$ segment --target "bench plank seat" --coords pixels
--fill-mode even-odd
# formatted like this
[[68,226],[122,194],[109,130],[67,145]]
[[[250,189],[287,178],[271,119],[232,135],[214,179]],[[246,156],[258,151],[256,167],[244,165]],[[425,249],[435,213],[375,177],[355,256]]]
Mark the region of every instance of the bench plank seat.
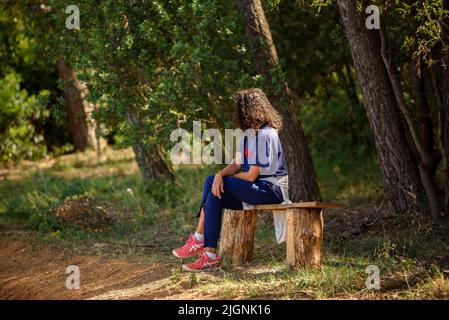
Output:
[[326,208],[333,209],[340,208],[344,207],[344,204],[340,203],[318,202],[298,202],[300,203],[284,204],[277,204],[259,205],[255,205],[255,210],[285,210],[295,208],[319,208],[323,209]]
[[281,212],[286,214],[286,261],[290,268],[311,267],[320,267],[322,254],[323,230],[324,225],[323,220],[323,210],[341,208],[345,205],[341,203],[335,203],[314,201],[312,202],[303,202],[288,204],[279,204],[257,205],[252,210],[225,210],[222,221],[222,229],[220,243],[220,252],[225,259],[236,265],[243,264],[252,260],[253,255],[254,241],[258,210],[259,211]]

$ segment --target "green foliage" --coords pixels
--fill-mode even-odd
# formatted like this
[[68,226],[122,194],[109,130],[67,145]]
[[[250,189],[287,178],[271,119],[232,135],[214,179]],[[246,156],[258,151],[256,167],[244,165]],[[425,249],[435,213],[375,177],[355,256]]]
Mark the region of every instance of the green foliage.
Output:
[[49,93],[42,91],[39,96],[29,95],[26,90],[20,88],[20,79],[18,75],[14,73],[10,73],[0,80],[0,101],[2,101],[0,108],[0,162],[15,161],[22,159],[27,159],[34,160],[43,156],[46,152],[46,147],[43,141],[43,137],[40,133],[36,131],[35,123],[44,121],[49,116],[49,112],[44,106],[42,102]]
[[[207,119],[222,126],[231,122],[230,96],[238,89],[254,83],[251,64],[245,48],[245,38],[235,5],[224,1],[168,1],[100,2],[84,0],[79,3],[82,13],[81,31],[63,30],[58,38],[54,37],[45,43],[42,49],[47,51],[51,47],[57,48],[56,53],[64,55],[80,73],[80,78],[88,83],[91,101],[101,103],[96,115],[103,123],[117,131],[123,146],[132,145],[138,138],[148,149],[155,145],[166,146],[170,143],[169,134],[174,128],[191,124],[191,120]],[[46,17],[47,25],[65,25],[64,3],[55,0],[48,3],[52,8],[51,14]],[[126,120],[129,112],[137,113],[141,123],[133,124]]]
[[57,113],[57,90],[55,70],[53,62],[49,59],[49,55],[39,51],[40,45],[45,41],[45,37],[38,37],[35,30],[44,29],[48,38],[48,28],[35,16],[40,7],[36,2],[31,1],[0,1],[0,79],[5,87],[2,91],[2,104],[0,108],[0,134],[4,143],[3,150],[0,146],[0,162],[15,162],[22,159],[30,159],[35,160],[44,156],[47,152],[57,155],[66,151],[71,138],[66,119],[54,117]]
[[26,200],[33,210],[26,223],[29,228],[43,232],[53,232],[61,230],[63,226],[60,220],[51,213],[52,206],[49,206],[49,203],[54,202],[54,199],[50,197],[46,197],[45,194],[35,193],[29,193]]
[[376,158],[375,149],[363,107],[359,105],[354,106],[348,98],[345,91],[336,91],[325,103],[321,98],[310,97],[302,102],[301,117],[305,133],[310,143],[312,156],[323,196],[330,200],[337,199],[356,201],[360,198],[364,201],[377,199],[381,195],[382,187],[382,181]]
[[85,184],[87,183],[81,179],[76,178],[71,181],[69,185],[62,190],[61,194],[61,198],[64,199],[72,196],[81,195],[85,194],[89,189],[89,184]]
[[[439,45],[449,46],[443,42],[441,36],[442,18],[449,13],[443,11],[443,1],[436,0],[418,1],[403,1],[395,0],[393,5],[390,3],[386,8],[387,12],[390,16],[394,15],[395,24],[401,23],[407,33],[404,35],[403,46],[407,50],[414,52],[415,58],[420,57],[430,65],[440,58],[431,53],[432,49]],[[396,19],[400,16],[400,20]]]
[[[396,0],[392,1],[388,0],[357,0],[358,7],[363,14],[365,8],[370,5],[376,5],[380,8],[382,16],[382,22],[385,27],[391,27],[392,38],[395,42],[399,42],[404,52],[408,54],[411,52],[415,55],[415,59],[422,58],[429,65],[439,61],[441,57],[439,50],[434,50],[442,46],[448,49],[449,45],[441,39],[441,33],[443,18],[449,14],[443,8],[443,4],[444,0]],[[320,10],[328,8],[336,0],[299,0],[298,2],[317,8]]]

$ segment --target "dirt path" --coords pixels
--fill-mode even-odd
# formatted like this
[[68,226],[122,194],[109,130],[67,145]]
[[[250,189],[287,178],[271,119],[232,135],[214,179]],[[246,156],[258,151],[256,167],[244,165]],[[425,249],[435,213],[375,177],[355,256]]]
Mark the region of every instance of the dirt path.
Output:
[[[206,298],[203,294],[190,289],[182,282],[170,280],[172,265],[158,263],[132,262],[122,259],[116,259],[87,255],[74,255],[52,248],[37,248],[23,241],[13,240],[0,235],[0,299],[177,299],[181,298],[185,299]],[[64,284],[68,276],[64,271],[68,265],[77,265],[80,270],[80,290],[68,290]]]

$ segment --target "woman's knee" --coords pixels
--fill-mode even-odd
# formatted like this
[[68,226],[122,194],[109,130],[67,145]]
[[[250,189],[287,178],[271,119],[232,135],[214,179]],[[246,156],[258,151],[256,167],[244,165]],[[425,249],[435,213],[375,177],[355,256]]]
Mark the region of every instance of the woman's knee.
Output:
[[211,175],[207,176],[207,177],[205,181],[206,184],[208,184],[212,185],[213,182],[215,177],[214,175]]
[[207,197],[205,204],[204,211],[204,215],[209,218],[212,217],[217,217],[221,216],[221,210],[223,206],[222,199],[215,197],[211,192]]
[[205,180],[204,185],[206,187],[209,189],[210,189],[212,185],[214,180],[214,176],[213,175],[209,175]]

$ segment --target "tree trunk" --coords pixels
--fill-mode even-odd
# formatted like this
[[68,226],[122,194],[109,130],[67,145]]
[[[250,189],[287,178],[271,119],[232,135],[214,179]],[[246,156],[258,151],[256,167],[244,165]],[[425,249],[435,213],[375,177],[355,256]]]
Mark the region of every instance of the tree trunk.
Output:
[[422,73],[419,69],[417,70],[415,64],[411,62],[409,69],[409,73],[410,93],[413,98],[415,108],[412,112],[415,116],[416,130],[423,146],[426,148],[427,157],[420,154],[420,160],[419,169],[422,183],[428,197],[432,218],[435,223],[439,223],[444,212],[442,197],[443,193],[437,182],[436,171],[441,160],[441,156],[435,147],[435,142],[429,106],[426,95],[424,81]]
[[287,211],[286,253],[287,262],[290,267],[294,269],[302,267],[315,267],[319,268],[321,264],[322,247],[323,237],[323,222],[322,209],[291,209]]
[[440,122],[441,120],[440,129],[440,136],[443,159],[444,182],[445,192],[445,198],[444,202],[446,215],[449,215],[449,58],[445,65],[448,66],[444,71],[442,86],[443,93],[442,98],[442,102],[440,114]]
[[[440,140],[442,152],[445,190],[445,207],[446,215],[449,215],[449,44],[449,18],[447,17],[443,20],[442,29],[442,37],[443,41],[446,46],[443,50],[443,66],[441,83],[442,91],[440,115]],[[443,0],[443,5],[445,10],[449,10],[449,1]]]
[[240,265],[250,261],[252,259],[257,218],[257,212],[254,210],[239,211],[231,210],[225,210],[222,223],[220,245],[220,252],[226,260],[230,262],[234,265]]
[[83,85],[77,80],[76,75],[69,63],[61,58],[57,60],[57,71],[59,77],[63,83],[63,95],[66,102],[67,111],[69,118],[72,135],[76,150],[85,151],[88,147],[97,148],[97,139],[95,131],[95,124],[91,116],[92,108],[93,110],[92,104],[88,103],[84,98],[83,89]]
[[154,146],[150,148],[143,143],[141,133],[142,124],[136,112],[134,112],[131,107],[126,114],[126,119],[129,125],[134,131],[134,137],[133,150],[135,154],[136,161],[138,165],[144,181],[146,183],[152,180],[164,181],[169,181],[173,182],[175,179],[174,174],[170,166],[165,161],[162,152],[158,146]]
[[438,159],[435,152],[432,129],[430,118],[430,112],[423,89],[424,89],[423,83],[416,73],[417,69],[413,68],[409,69],[410,89],[411,93],[415,101],[415,111],[409,106],[403,94],[404,90],[401,83],[399,74],[394,66],[393,66],[387,53],[388,49],[388,41],[386,31],[383,25],[380,32],[381,42],[381,53],[388,75],[390,79],[395,97],[409,130],[407,136],[411,149],[415,152],[415,157],[419,164],[418,167],[422,184],[426,193],[433,222],[439,223],[442,211],[441,200],[441,194],[436,179],[436,171],[438,164]]
[[358,78],[364,98],[364,103],[370,125],[374,135],[377,153],[383,175],[386,195],[388,199],[391,210],[395,212],[403,212],[410,209],[416,209],[416,199],[420,190],[420,181],[416,161],[413,153],[408,144],[405,132],[407,128],[403,127],[399,109],[389,76],[380,52],[380,33],[375,30],[368,30],[365,25],[365,18],[357,11],[356,4],[353,0],[338,0],[338,6],[351,51]]
[[290,180],[290,196],[293,201],[308,200],[316,200],[319,196],[319,192],[314,168],[304,133],[300,124],[295,114],[293,105],[288,86],[285,80],[282,76],[282,72],[277,53],[266,17],[260,0],[239,0],[239,8],[245,22],[248,43],[257,72],[264,76],[268,90],[267,94],[274,105],[281,114],[283,118],[283,127],[279,132],[286,158]]

